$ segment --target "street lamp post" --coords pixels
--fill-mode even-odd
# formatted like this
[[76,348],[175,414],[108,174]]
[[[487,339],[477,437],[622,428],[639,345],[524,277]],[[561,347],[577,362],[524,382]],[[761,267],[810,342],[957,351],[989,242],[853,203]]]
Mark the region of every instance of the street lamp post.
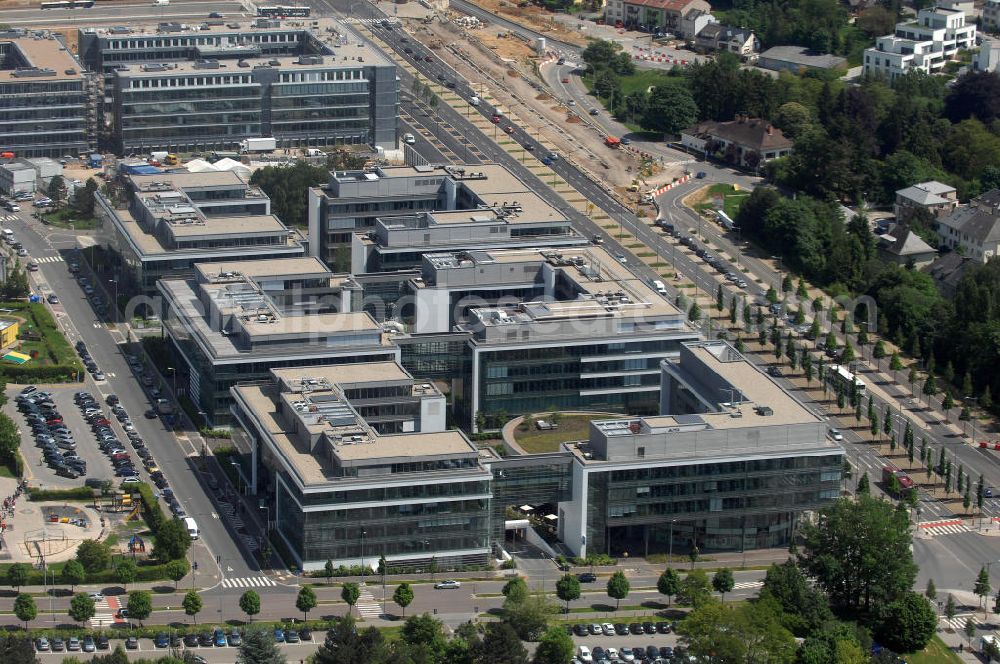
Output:
[[365,542],[366,530],[362,529],[361,534],[361,568],[362,584],[364,583],[365,577],[365,549],[364,551]]

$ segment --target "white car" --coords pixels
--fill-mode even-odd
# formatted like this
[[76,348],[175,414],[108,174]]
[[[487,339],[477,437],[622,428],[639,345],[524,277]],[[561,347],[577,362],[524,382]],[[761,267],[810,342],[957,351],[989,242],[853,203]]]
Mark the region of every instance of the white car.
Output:
[[618,651],[615,647],[610,647],[605,650],[605,655],[606,659],[610,660],[614,660],[618,659],[619,655]]
[[104,599],[103,593],[99,592],[91,592],[87,594],[89,598],[95,601],[100,601]]
[[578,659],[585,664],[592,664],[594,660],[591,651],[589,647],[581,645],[578,651]]
[[460,582],[453,580],[446,580],[435,584],[435,589],[457,589],[461,587]]
[[[602,627],[603,634],[606,636],[611,636],[615,635],[614,625],[610,623],[604,623]],[[611,657],[608,658],[611,659]]]
[[837,442],[843,441],[843,435],[838,429],[834,428],[830,428],[828,432],[829,437],[833,440]]

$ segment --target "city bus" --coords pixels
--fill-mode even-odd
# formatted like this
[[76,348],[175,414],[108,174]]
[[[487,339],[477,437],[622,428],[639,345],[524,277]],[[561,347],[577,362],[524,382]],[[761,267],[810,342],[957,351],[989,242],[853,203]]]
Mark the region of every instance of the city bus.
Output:
[[864,382],[842,365],[831,365],[827,372],[827,380],[831,385],[840,387],[845,395],[850,395],[852,382],[856,386],[858,398],[861,399],[867,395],[866,388]]
[[310,7],[306,6],[258,6],[256,15],[264,17],[310,17]]
[[95,0],[51,0],[53,1],[42,2],[39,7],[44,10],[49,9],[66,9],[91,8],[95,5]]

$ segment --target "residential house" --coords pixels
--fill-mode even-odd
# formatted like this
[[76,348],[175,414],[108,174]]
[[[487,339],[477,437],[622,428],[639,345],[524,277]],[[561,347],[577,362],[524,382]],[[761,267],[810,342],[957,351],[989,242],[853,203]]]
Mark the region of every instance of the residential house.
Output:
[[943,246],[948,247],[982,263],[986,262],[1000,252],[1000,189],[994,189],[970,201],[969,205],[957,208],[949,214],[939,218],[936,229]]
[[946,62],[954,58],[960,50],[973,48],[976,43],[976,25],[967,22],[964,11],[938,7],[920,10],[915,20],[897,23],[894,34],[878,37],[875,47],[864,50],[864,70],[866,74],[879,73],[891,81],[912,70],[919,70],[928,73],[935,73],[941,70]]
[[984,29],[995,33],[1000,27],[1000,0],[986,0],[982,9],[982,14],[981,23]]
[[727,122],[705,121],[681,132],[682,145],[690,150],[708,155],[716,155],[728,161],[750,169],[755,169],[762,163],[790,154],[793,146],[793,141],[763,119],[740,116],[735,120]]
[[705,0],[608,0],[605,13],[606,23],[616,24],[620,23],[628,27],[635,27],[653,32],[658,31],[676,33],[680,30],[683,17],[693,11],[709,12],[712,6]]
[[693,10],[682,16],[679,29],[676,32],[677,36],[689,40],[693,40],[703,29],[709,25],[717,22],[715,18],[711,13],[700,10]]
[[786,70],[796,73],[807,70],[831,70],[846,66],[846,59],[838,56],[816,52],[804,47],[787,45],[772,47],[759,55],[757,66],[776,71]]
[[894,206],[894,213],[897,220],[903,223],[908,222],[916,210],[925,210],[934,217],[939,217],[954,210],[958,203],[955,188],[936,181],[928,181],[897,190]]
[[983,38],[980,43],[980,47],[978,52],[975,56],[972,63],[974,71],[996,72],[1000,63],[1000,40],[987,38]]
[[760,43],[752,30],[723,25],[718,23],[711,23],[704,28],[696,35],[693,46],[697,51],[705,53],[719,51],[727,51],[735,54],[745,60],[750,59],[759,51]]
[[919,268],[932,264],[937,255],[937,251],[922,239],[905,224],[895,224],[893,228],[883,235],[878,236],[878,254],[884,260],[902,266],[912,265]]
[[932,277],[943,296],[949,299],[955,296],[958,285],[963,277],[967,268],[973,264],[973,259],[955,252],[949,252],[939,256],[932,264],[922,267],[921,271]]

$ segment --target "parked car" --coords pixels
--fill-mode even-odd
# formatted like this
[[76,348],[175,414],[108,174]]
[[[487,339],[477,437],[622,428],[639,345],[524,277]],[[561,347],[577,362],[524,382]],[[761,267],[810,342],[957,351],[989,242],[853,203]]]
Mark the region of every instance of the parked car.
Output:
[[458,589],[461,587],[461,583],[457,581],[453,580],[446,580],[441,582],[436,583],[434,587],[436,589]]

